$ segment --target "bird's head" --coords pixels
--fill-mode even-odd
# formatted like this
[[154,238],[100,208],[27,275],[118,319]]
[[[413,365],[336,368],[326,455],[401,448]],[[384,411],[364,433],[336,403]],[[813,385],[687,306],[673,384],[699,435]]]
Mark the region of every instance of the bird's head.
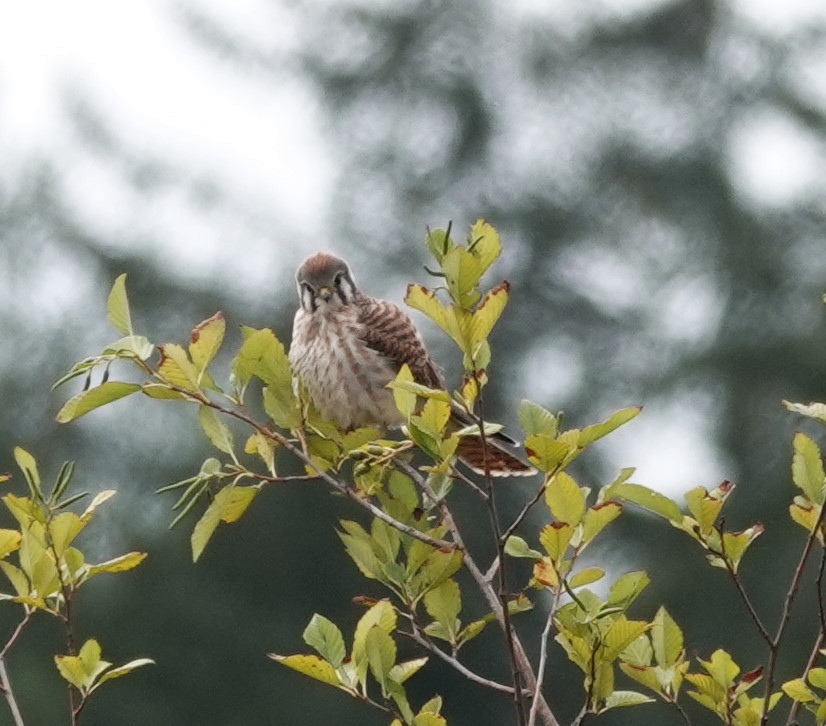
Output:
[[343,260],[327,253],[316,253],[305,260],[298,269],[296,275],[296,283],[302,308],[309,313],[314,313],[318,310],[332,309],[352,303],[357,292],[349,267]]

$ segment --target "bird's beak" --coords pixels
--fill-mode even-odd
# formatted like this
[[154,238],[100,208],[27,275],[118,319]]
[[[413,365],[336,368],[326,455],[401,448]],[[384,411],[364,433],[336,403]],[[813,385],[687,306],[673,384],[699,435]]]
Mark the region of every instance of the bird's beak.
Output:
[[327,287],[321,287],[318,292],[318,297],[327,302],[331,299],[332,295],[332,291]]

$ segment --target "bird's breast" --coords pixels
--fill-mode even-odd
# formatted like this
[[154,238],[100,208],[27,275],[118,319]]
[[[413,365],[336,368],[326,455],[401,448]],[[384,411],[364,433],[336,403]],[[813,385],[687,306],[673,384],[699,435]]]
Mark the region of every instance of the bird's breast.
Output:
[[401,424],[401,417],[394,405],[392,394],[386,386],[395,376],[395,371],[388,359],[366,345],[363,340],[356,310],[352,308],[341,308],[335,311],[310,313],[300,309],[296,315],[290,357],[294,372],[299,378],[323,417],[345,429],[369,425],[384,427]]

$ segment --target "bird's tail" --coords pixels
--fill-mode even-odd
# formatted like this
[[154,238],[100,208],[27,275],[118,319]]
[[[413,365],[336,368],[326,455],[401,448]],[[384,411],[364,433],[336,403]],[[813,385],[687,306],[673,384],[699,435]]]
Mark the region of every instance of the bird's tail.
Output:
[[485,476],[485,447],[487,451],[487,465],[491,476],[498,477],[527,476],[535,474],[537,470],[520,459],[508,450],[508,446],[493,437],[487,437],[486,441],[487,447],[483,446],[482,436],[463,436],[460,441],[456,453],[459,459],[475,473]]

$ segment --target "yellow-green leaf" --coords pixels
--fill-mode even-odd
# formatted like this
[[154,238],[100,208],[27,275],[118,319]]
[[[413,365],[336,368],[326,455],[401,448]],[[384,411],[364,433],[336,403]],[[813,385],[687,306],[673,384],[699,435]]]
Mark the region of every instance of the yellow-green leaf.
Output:
[[63,512],[54,516],[48,523],[48,530],[52,544],[58,557],[61,557],[70,544],[83,528],[88,520],[84,520],[79,516],[73,512]]
[[422,668],[428,661],[428,657],[422,657],[417,659],[402,662],[397,664],[392,667],[389,676],[391,680],[399,684],[403,683]]
[[792,473],[795,484],[802,489],[807,496],[816,504],[824,504],[824,483],[826,479],[820,452],[818,446],[812,439],[801,433],[796,433],[793,442],[794,453],[792,465]]
[[216,494],[213,500],[194,528],[191,538],[193,561],[197,561],[220,521],[230,523],[236,521],[244,512],[253,498],[258,493],[258,488],[254,486],[226,486]]
[[92,500],[86,508],[80,518],[86,523],[92,518],[95,512],[100,506],[111,498],[117,494],[116,490],[101,490]]
[[655,616],[650,634],[656,660],[660,666],[672,667],[682,660],[684,656],[684,639],[681,629],[671,617],[664,607],[660,607]]
[[195,391],[199,390],[199,372],[189,358],[185,350],[178,344],[167,343],[158,346],[160,357],[158,372],[164,381],[187,390]]
[[232,434],[229,428],[226,424],[216,413],[213,409],[205,405],[201,405],[198,414],[199,422],[206,435],[214,446],[225,453],[229,454],[233,454],[234,443]]
[[420,285],[409,284],[405,298],[407,305],[423,313],[432,320],[450,336],[464,353],[470,354],[470,346],[464,327],[457,317],[457,312],[460,314],[465,312],[465,316],[459,315],[463,323],[467,316],[466,312],[444,305],[439,301],[434,292]]
[[826,424],[826,404],[822,403],[814,403],[806,404],[794,403],[784,400],[783,403],[788,410],[819,421]]
[[600,423],[587,426],[582,429],[579,436],[579,446],[583,448],[588,445],[612,432],[637,416],[641,411],[643,407],[631,407],[616,411],[607,419]]
[[581,520],[585,512],[586,502],[584,493],[571,476],[564,472],[559,472],[549,481],[545,489],[545,501],[552,514],[560,521],[576,526]]
[[792,700],[805,703],[819,700],[815,693],[808,687],[802,678],[796,678],[782,684],[782,689]]
[[124,335],[132,335],[133,331],[128,299],[125,286],[127,275],[124,273],[117,277],[110,291],[107,302],[107,311],[108,317],[113,326]]
[[396,376],[395,380],[387,386],[392,389],[392,393],[396,407],[405,419],[409,419],[415,411],[417,402],[417,397],[415,393],[398,384],[409,383],[413,383],[413,376],[407,364],[403,364]]
[[89,567],[89,576],[104,572],[113,573],[127,571],[136,567],[147,557],[147,553],[134,551],[109,560]]
[[340,682],[333,667],[326,661],[314,655],[295,655],[283,656],[270,653],[269,657],[279,663],[312,678],[331,685],[340,686]]
[[473,314],[470,325],[470,341],[472,346],[476,346],[486,339],[501,315],[508,301],[509,286],[508,282],[503,282],[488,292],[482,299]]
[[86,672],[81,658],[77,656],[63,655],[54,655],[55,663],[60,674],[63,678],[78,689],[83,689],[86,678]]
[[538,434],[543,434],[553,439],[558,433],[558,423],[556,417],[550,412],[541,406],[524,398],[519,405],[517,413],[520,424],[525,433],[526,437]]
[[683,516],[677,504],[671,499],[645,486],[627,482],[619,482],[610,485],[604,489],[602,495],[604,499],[618,499],[634,503],[666,518],[677,525],[681,524]]
[[284,346],[271,329],[255,329],[247,327],[241,327],[244,340],[238,353],[232,364],[233,374],[245,385],[253,375],[257,377],[266,384],[278,388],[286,388],[291,386],[291,371],[288,358]]
[[19,446],[14,449],[14,457],[17,464],[23,473],[26,479],[33,496],[42,497],[41,482],[37,466],[36,459],[26,450]]
[[60,423],[65,423],[73,420],[101,406],[129,395],[141,389],[141,384],[113,381],[108,381],[96,387],[82,392],[68,400],[60,410],[55,419]]
[[412,726],[447,726],[447,721],[443,716],[430,712],[424,712],[416,715],[413,720]]
[[391,670],[395,664],[397,652],[396,644],[390,635],[378,625],[374,625],[368,632],[365,641],[365,651],[370,669],[377,681],[383,686],[387,684]]
[[19,531],[10,529],[0,529],[0,558],[4,557],[19,548],[21,540],[21,534]]
[[333,622],[316,612],[303,632],[303,638],[306,643],[317,650],[319,654],[336,669],[342,664],[346,654],[344,639],[340,630]]
[[479,279],[483,271],[479,259],[460,246],[455,246],[445,255],[442,261],[442,269],[445,274],[445,279],[449,293],[455,302],[465,310],[469,310],[478,302],[480,295],[478,288]]
[[157,383],[146,383],[141,388],[142,392],[151,398],[163,400],[185,400],[186,396],[178,391],[174,390],[165,384]]
[[223,314],[219,311],[209,318],[201,322],[192,330],[189,347],[190,358],[200,374],[207,368],[219,349],[224,339],[226,325]]
[[810,504],[807,499],[807,504],[795,502],[789,508],[791,518],[797,523],[808,531],[811,532],[816,525],[819,518],[820,510],[820,506],[816,507]]
[[469,251],[478,259],[481,270],[480,274],[484,273],[497,258],[500,254],[501,250],[501,246],[499,234],[492,225],[480,218],[471,226],[470,237]]
[[814,668],[811,668],[807,674],[807,680],[814,686],[822,690],[826,690],[826,668],[818,667]]
[[260,432],[256,431],[248,437],[244,447],[245,453],[252,454],[257,454],[265,463],[269,472],[275,474],[275,455],[276,445],[274,441]]
[[504,548],[505,553],[513,557],[540,559],[543,555],[536,550],[530,548],[524,539],[515,535],[510,535],[506,541]]
[[580,551],[586,547],[608,524],[620,516],[622,509],[622,504],[614,501],[605,501],[588,508],[584,515],[581,539],[579,547]]
[[458,584],[452,579],[447,579],[438,586],[428,591],[424,598],[425,607],[429,615],[445,627],[452,641],[454,639],[457,623],[457,618],[461,609],[461,594]]
[[525,449],[531,463],[544,472],[550,472],[560,465],[567,455],[570,449],[565,443],[554,439],[546,434],[534,434],[525,439]]
[[605,571],[599,567],[587,567],[571,576],[568,581],[569,586],[573,589],[598,581],[605,575]]
[[139,658],[128,662],[120,666],[113,668],[102,675],[98,680],[98,684],[121,677],[140,667],[156,663],[151,658]]
[[446,426],[451,414],[451,406],[449,402],[444,401],[431,398],[425,401],[424,406],[420,415],[411,417],[416,427],[437,440],[442,438]]
[[718,685],[726,689],[732,686],[736,677],[741,670],[726,651],[719,649],[713,652],[709,661],[704,661],[698,658],[698,661],[712,677]]
[[723,505],[723,498],[711,496],[707,490],[701,485],[690,490],[684,494],[684,499],[689,510],[699,525],[701,533],[705,535],[710,531],[720,512]]
[[563,556],[573,534],[573,528],[568,524],[561,521],[557,521],[545,526],[540,533],[540,543],[546,551],[551,559],[556,563]]
[[627,620],[623,617],[618,617],[603,636],[601,658],[608,662],[614,661],[626,647],[649,629],[650,625],[644,621],[633,621]]

